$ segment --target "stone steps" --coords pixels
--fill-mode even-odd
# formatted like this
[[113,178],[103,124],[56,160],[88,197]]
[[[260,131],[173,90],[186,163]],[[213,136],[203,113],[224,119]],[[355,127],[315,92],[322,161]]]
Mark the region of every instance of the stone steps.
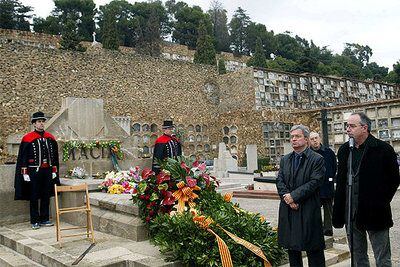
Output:
[[[55,227],[43,227],[37,230],[32,230],[29,223],[24,223],[9,225],[0,227],[0,245],[6,247],[5,253],[0,246],[0,255],[5,255],[0,262],[0,266],[49,266],[59,267],[70,266],[90,245],[90,241],[83,237],[63,238],[63,248],[60,248],[56,241]],[[138,242],[128,239],[112,235],[99,232],[95,232],[96,244],[81,261],[78,266],[92,267],[99,266],[120,267],[129,266],[154,267],[161,266],[179,267],[182,265],[177,262],[166,262],[156,246],[152,245],[149,241],[144,241]],[[32,262],[27,261],[29,265],[8,265],[11,261],[9,255],[14,255],[15,259],[20,258],[24,259],[29,258]],[[72,226],[63,222],[62,227]],[[82,230],[72,230],[78,232]],[[17,260],[13,263],[21,262]]]
[[[92,212],[92,217],[94,230],[122,237],[136,241],[148,240],[148,231],[145,224],[142,221],[139,216],[139,210],[137,205],[133,204],[130,194],[110,194],[99,192],[91,192],[89,195]],[[61,217],[61,221],[75,225],[82,226],[86,225],[86,217],[85,213],[71,213]]]
[[31,260],[27,257],[21,254],[20,254],[13,250],[3,245],[0,245],[0,266],[5,267],[39,267],[44,265],[42,265],[37,263]]
[[[325,256],[325,265],[328,266],[337,266],[335,265],[339,263],[346,262],[348,258],[349,259],[350,255],[349,251],[348,246],[343,244],[334,243],[333,242],[332,247],[328,248],[328,244],[327,243],[327,248],[324,252]],[[303,261],[304,267],[308,267],[308,261],[305,253],[303,253]],[[290,267],[289,263],[287,263],[283,265],[280,265],[280,267]]]
[[[89,193],[90,198],[90,202],[92,209],[93,226],[95,230],[137,241],[148,240],[148,232],[146,226],[139,217],[139,210],[137,205],[133,204],[131,199],[131,195],[127,194],[116,195],[97,192]],[[86,218],[83,215],[81,224],[86,223]]]
[[280,198],[277,192],[272,190],[243,190],[239,191],[233,191],[233,197],[238,198],[250,198],[269,199],[280,199]]

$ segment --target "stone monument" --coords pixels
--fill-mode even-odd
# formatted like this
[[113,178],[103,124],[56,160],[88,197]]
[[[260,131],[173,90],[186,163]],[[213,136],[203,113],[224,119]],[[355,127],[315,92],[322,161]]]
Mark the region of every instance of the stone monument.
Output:
[[237,160],[233,158],[231,154],[226,148],[226,147],[225,143],[221,142],[220,144],[219,142],[219,149],[218,158],[214,158],[214,168],[213,172],[218,178],[227,177],[227,172],[230,171],[238,171],[238,167]]
[[[143,168],[151,166],[151,160],[138,158],[137,148],[127,130],[122,128],[117,121],[104,111],[104,104],[102,99],[80,98],[68,97],[63,99],[61,109],[50,119],[46,123],[46,130],[53,134],[56,138],[59,146],[60,170],[60,176],[63,177],[76,167],[79,167],[85,170],[87,176],[91,176],[115,169],[111,160],[111,152],[109,147],[104,147],[100,145],[92,145],[92,147],[81,148],[76,145],[77,143],[94,144],[97,142],[99,144],[111,141],[117,141],[121,142],[121,146],[124,153],[124,160],[118,160],[118,165],[123,169],[138,165]],[[18,149],[22,134],[8,136],[7,143],[8,152],[17,155]],[[71,148],[66,151],[68,158],[63,157],[63,148],[67,143]],[[71,145],[71,142],[75,142],[75,145]]]
[[249,144],[251,145],[246,145],[246,153],[247,171],[249,172],[253,172],[258,169],[258,162],[257,149],[257,145],[255,144]]

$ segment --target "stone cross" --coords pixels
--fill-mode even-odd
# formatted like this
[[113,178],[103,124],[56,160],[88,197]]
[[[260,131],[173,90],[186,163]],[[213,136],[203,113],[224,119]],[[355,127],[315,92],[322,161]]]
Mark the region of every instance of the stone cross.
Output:
[[92,35],[93,37],[93,42],[94,44],[97,43],[96,38],[96,34],[94,31]]

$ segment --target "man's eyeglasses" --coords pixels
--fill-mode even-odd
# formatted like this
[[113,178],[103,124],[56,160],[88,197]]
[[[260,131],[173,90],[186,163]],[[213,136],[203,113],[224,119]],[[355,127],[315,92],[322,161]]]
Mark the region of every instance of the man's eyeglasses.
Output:
[[353,129],[358,127],[359,126],[364,126],[360,124],[348,124],[347,123],[346,128],[350,128]]

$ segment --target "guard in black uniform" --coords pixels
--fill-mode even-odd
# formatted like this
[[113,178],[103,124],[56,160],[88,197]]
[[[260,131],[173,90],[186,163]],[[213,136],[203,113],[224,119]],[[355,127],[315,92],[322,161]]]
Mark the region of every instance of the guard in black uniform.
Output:
[[154,148],[153,159],[152,169],[157,175],[160,171],[160,166],[158,161],[163,160],[169,157],[171,158],[175,158],[182,155],[182,151],[181,144],[178,138],[173,135],[174,126],[172,120],[167,120],[163,122],[162,128],[163,130],[163,135],[157,138]]
[[[16,167],[14,188],[15,186],[15,200],[30,200],[30,220],[32,225],[32,229],[38,229],[42,226],[52,226],[53,224],[49,219],[49,203],[50,197],[54,195],[54,184],[60,185],[58,170],[59,165],[58,150],[58,146],[54,136],[44,130],[44,126],[46,119],[43,112],[37,112],[32,115],[31,121],[35,130],[27,134],[23,137],[20,145]],[[40,209],[39,206],[39,199],[40,201]]]

